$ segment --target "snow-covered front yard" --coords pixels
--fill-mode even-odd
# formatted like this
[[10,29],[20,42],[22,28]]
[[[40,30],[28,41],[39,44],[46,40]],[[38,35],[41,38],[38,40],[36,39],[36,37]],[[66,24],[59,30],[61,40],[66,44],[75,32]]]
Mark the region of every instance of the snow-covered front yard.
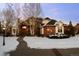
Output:
[[13,50],[15,50],[17,45],[20,44],[15,40],[19,37],[5,37],[5,46],[3,46],[3,38],[4,37],[0,36],[0,55],[3,55],[1,56],[6,55],[3,53]]
[[27,42],[28,46],[28,47],[32,48],[43,49],[49,49],[58,48],[59,49],[64,48],[62,49],[71,48],[79,48],[79,35],[77,35],[77,36],[69,38],[63,39],[51,39],[44,37],[43,38],[41,37],[37,38],[39,37],[26,37],[23,39]]
[[[28,46],[28,47],[32,48],[41,49],[51,49],[56,48],[61,49],[74,48],[79,48],[79,35],[77,35],[77,36],[65,39],[51,39],[44,37],[26,37],[28,36],[24,37],[24,39],[23,40],[27,42]],[[16,49],[16,48],[19,43],[17,40],[18,37],[6,37],[5,40],[5,46],[1,45],[3,44],[3,38],[4,37],[0,36],[0,55],[3,55],[1,56],[5,55],[5,52],[8,52]]]

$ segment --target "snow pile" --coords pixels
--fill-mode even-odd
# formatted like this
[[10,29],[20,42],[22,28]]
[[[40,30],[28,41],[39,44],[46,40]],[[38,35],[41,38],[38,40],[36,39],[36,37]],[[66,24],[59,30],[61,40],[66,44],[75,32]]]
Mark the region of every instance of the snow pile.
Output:
[[77,35],[77,36],[69,38],[63,39],[51,39],[44,37],[45,38],[39,37],[26,37],[23,39],[27,42],[28,46],[28,47],[32,48],[43,49],[49,49],[58,48],[59,49],[64,48],[62,49],[71,48],[79,48],[79,35]]
[[5,52],[8,52],[16,49],[16,47],[19,43],[15,40],[19,37],[5,37],[5,46],[3,46],[3,38],[4,37],[0,36],[0,55],[3,55],[1,56],[5,55]]

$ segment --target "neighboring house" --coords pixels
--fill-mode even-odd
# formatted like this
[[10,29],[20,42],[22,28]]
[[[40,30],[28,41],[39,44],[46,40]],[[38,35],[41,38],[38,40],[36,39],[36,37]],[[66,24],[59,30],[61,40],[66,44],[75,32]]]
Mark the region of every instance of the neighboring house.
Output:
[[11,32],[10,30],[11,34],[11,35],[15,36],[19,34],[19,25],[22,21],[18,18],[16,22],[10,26],[13,26],[11,28]]
[[[9,23],[11,24],[7,25],[7,22],[3,20],[2,22],[1,20],[1,29],[3,33],[5,30],[5,34],[9,36],[10,35],[17,35],[18,31],[19,33],[18,25],[18,21],[13,24]],[[4,31],[3,32],[3,30],[4,30]]]
[[43,31],[42,35],[46,36],[53,35],[58,35],[56,36],[60,35],[64,35],[66,31],[65,30],[67,29],[67,25],[66,25],[61,21],[56,22],[52,20],[51,21],[47,23],[47,24],[43,26]]

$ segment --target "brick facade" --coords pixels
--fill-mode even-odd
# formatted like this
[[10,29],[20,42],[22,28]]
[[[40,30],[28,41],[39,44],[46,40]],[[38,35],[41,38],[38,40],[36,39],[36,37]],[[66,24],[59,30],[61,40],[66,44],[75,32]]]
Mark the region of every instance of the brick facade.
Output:
[[49,36],[47,35],[55,34],[55,26],[44,26],[44,36]]

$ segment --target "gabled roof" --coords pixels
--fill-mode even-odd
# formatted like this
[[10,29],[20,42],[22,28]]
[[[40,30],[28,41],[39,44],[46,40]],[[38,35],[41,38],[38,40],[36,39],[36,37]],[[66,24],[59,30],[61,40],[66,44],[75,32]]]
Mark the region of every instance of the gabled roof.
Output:
[[48,17],[44,18],[47,20],[52,20]]
[[54,25],[57,21],[52,19],[52,20],[47,23],[47,25]]
[[55,25],[60,23],[64,25],[65,26],[67,26],[67,24],[65,24],[61,21],[51,20],[44,26],[55,26]]
[[55,25],[60,24],[60,23],[64,25],[65,24],[61,21],[59,21],[54,24]]

